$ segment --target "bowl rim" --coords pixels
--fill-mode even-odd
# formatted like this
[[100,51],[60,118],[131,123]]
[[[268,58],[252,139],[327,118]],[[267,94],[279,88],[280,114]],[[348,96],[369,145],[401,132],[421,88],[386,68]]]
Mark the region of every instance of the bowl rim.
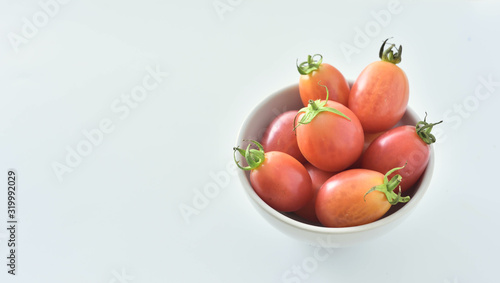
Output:
[[[430,156],[429,161],[420,182],[420,186],[415,192],[412,199],[395,212],[371,223],[349,227],[323,227],[305,223],[291,218],[276,210],[271,207],[260,198],[253,189],[247,177],[246,171],[242,170],[238,170],[237,175],[246,193],[251,199],[256,204],[275,219],[285,224],[299,229],[304,231],[323,234],[351,234],[363,231],[373,230],[394,222],[410,213],[423,197],[428,189],[434,167],[434,147],[431,143],[430,148]],[[247,115],[239,130],[236,145],[237,146],[246,138],[242,136],[248,126],[258,110],[265,106],[268,102],[275,98],[278,94],[298,88],[297,83],[285,87],[269,95],[253,108]],[[407,106],[406,112],[409,112],[412,116],[420,118],[410,106]],[[432,173],[425,174],[428,170]]]

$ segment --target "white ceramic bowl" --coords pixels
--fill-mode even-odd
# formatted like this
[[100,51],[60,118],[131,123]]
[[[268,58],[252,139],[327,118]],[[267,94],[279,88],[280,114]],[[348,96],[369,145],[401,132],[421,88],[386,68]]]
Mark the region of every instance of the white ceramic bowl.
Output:
[[[415,208],[421,200],[429,186],[434,166],[434,150],[432,144],[430,158],[427,168],[418,182],[410,192],[411,199],[408,203],[396,205],[382,218],[374,222],[356,227],[336,228],[330,228],[309,224],[290,213],[282,213],[275,210],[265,203],[255,192],[250,184],[248,171],[239,170],[238,176],[242,186],[256,210],[273,226],[285,234],[300,241],[325,248],[350,246],[373,239],[388,232],[404,220]],[[289,110],[297,110],[303,107],[299,96],[298,83],[276,92],[265,99],[251,111],[242,125],[237,140],[237,146],[247,147],[243,140],[260,140],[271,121],[280,114]],[[409,106],[404,116],[397,125],[409,124],[414,125],[421,120]]]

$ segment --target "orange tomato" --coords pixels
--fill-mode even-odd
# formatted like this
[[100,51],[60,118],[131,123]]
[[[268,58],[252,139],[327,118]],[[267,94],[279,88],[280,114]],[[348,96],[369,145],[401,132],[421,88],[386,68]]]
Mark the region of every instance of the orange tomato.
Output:
[[[347,106],[349,93],[349,85],[347,81],[340,71],[331,65],[322,62],[322,56],[318,54],[313,56],[308,56],[308,61],[298,66],[299,72],[301,75],[299,79],[299,88],[300,96],[304,106],[308,105],[310,100],[314,101],[319,99],[326,100],[326,96],[324,86],[328,87],[329,93],[329,100],[335,101]],[[314,57],[319,56],[321,57],[318,61],[314,61]]]
[[[332,101],[327,101],[323,108],[334,109],[339,111],[344,114],[347,118],[331,112],[326,111],[318,113],[309,123],[300,125],[296,127],[297,141],[299,148],[306,160],[319,169],[330,172],[339,172],[351,166],[361,155],[364,143],[364,135],[362,127],[356,115],[349,109],[340,103]],[[305,112],[298,112],[297,121],[301,121],[303,117],[307,115]]]
[[[401,177],[398,175],[389,182],[386,176],[376,171],[365,169],[351,169],[339,173],[328,179],[318,192],[316,203],[316,214],[321,224],[328,227],[348,227],[361,225],[370,223],[379,219],[389,210],[392,204],[409,201],[409,197],[405,198],[401,198],[393,192],[399,183]],[[369,191],[375,187],[380,188],[380,190]],[[393,170],[401,168],[396,168],[387,173],[390,174]]]
[[[361,73],[353,84],[348,100],[348,106],[356,115],[359,119],[365,132],[374,133],[384,131],[393,127],[402,117],[405,113],[409,98],[409,86],[408,79],[404,71],[396,65],[401,59],[401,46],[399,53],[393,54],[391,48],[381,53],[381,61],[374,62],[368,65]],[[385,46],[385,41],[381,49]]]

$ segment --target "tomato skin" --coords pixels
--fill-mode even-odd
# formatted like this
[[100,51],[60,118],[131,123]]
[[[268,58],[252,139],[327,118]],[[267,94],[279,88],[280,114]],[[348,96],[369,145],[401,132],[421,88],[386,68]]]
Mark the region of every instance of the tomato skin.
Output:
[[280,151],[286,153],[290,155],[302,163],[306,161],[299,148],[297,142],[296,136],[293,130],[294,124],[294,119],[298,111],[291,110],[293,111],[288,111],[281,114],[273,120],[267,129],[262,139],[261,143],[263,147],[265,152],[274,151]]
[[[359,120],[353,112],[342,104],[332,101],[327,101],[326,106],[337,109],[351,119],[350,121],[343,117],[330,112],[320,112],[310,123],[300,125],[296,128],[297,140],[300,150],[309,163],[324,171],[333,172],[338,172],[344,170],[355,162],[361,155],[363,149],[364,139],[364,135],[362,127]],[[305,113],[300,113],[297,118],[298,122]]]
[[383,132],[371,133],[365,133],[364,137],[364,145],[363,152],[367,151],[366,150],[373,141],[377,138],[384,133],[386,132],[384,130]]
[[364,153],[371,143],[378,137],[384,133],[385,132],[371,133],[366,133],[365,131],[364,136],[364,144],[362,154],[354,164],[349,167],[351,169],[357,168],[361,168],[362,166],[362,158]]
[[347,106],[349,94],[349,85],[347,81],[340,71],[331,65],[330,64],[322,63],[319,67],[319,69],[314,71],[307,75],[301,75],[299,79],[299,88],[300,96],[304,106],[308,105],[310,100],[326,99],[326,92],[324,87],[318,84],[324,85],[328,88],[329,94],[329,100],[335,101]]
[[315,209],[317,194],[322,185],[331,177],[336,173],[323,171],[315,167],[309,163],[303,164],[311,177],[312,183],[313,195],[308,203],[303,207],[295,212],[299,216],[311,222],[316,223],[320,223],[316,215]]
[[390,209],[391,205],[387,200],[385,194],[379,191],[373,191],[365,196],[368,190],[373,187],[378,185],[383,184],[384,174],[375,171],[364,169],[351,169],[339,173],[330,178],[319,190],[316,202],[316,214],[321,224],[328,227],[348,227],[361,225],[370,223],[379,219]]
[[409,98],[409,85],[407,77],[403,70],[393,63],[382,61],[378,61],[370,64],[363,70],[354,83],[351,90],[348,101],[348,106],[357,116],[363,126],[364,131],[370,133],[380,132],[392,128],[402,117],[405,113]]
[[[402,180],[400,184],[402,193],[412,187],[420,177],[426,168],[430,158],[430,145],[426,144],[418,135],[416,131],[415,126],[405,125],[390,130],[383,134],[373,141],[362,156],[362,168],[374,170],[382,173],[386,172],[395,167],[407,165],[402,169],[389,175],[389,179],[398,174],[402,176]],[[399,192],[399,187],[393,191]]]
[[250,182],[254,190],[261,199],[274,209],[283,212],[290,212],[298,210],[306,204],[313,195],[311,178],[303,165],[288,154],[276,151],[265,152],[265,158],[264,162],[250,172]]

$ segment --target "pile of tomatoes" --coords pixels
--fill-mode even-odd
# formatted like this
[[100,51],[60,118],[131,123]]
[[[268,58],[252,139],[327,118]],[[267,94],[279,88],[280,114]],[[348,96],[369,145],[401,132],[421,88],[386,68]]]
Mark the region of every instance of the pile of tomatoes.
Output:
[[[247,148],[234,147],[235,160],[239,168],[250,171],[250,182],[254,190],[265,203],[281,212],[292,212],[309,222],[329,227],[348,227],[366,224],[381,218],[388,212],[391,206],[409,201],[408,191],[418,180],[427,166],[430,156],[430,146],[436,139],[431,133],[432,127],[438,123],[427,123],[425,118],[415,125],[396,126],[405,113],[409,97],[409,86],[406,74],[397,64],[401,61],[402,47],[395,49],[394,43],[385,48],[387,39],[380,48],[379,56],[381,60],[369,64],[358,76],[351,88],[341,72],[333,66],[322,62],[322,55],[308,56],[307,61],[296,66],[300,74],[299,85],[300,98],[305,106],[301,110],[284,112],[273,120],[260,141],[251,140]],[[237,161],[236,152],[244,156],[244,166]]]

